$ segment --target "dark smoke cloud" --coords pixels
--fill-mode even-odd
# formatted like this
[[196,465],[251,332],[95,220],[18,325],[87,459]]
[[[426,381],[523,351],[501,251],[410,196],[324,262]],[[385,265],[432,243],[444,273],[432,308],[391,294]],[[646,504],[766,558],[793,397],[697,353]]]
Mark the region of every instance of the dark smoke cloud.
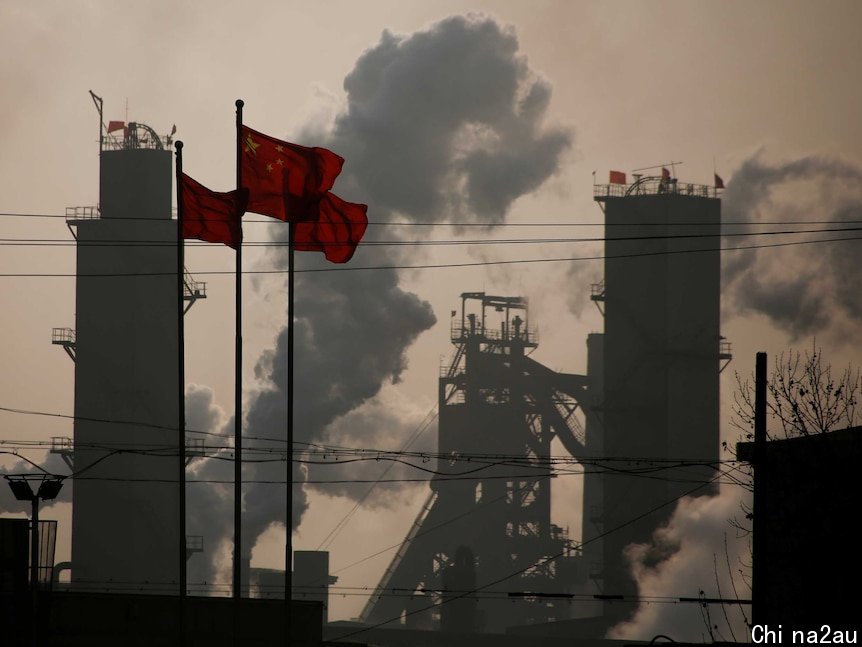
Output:
[[[368,203],[371,221],[397,217],[427,221],[464,219],[501,222],[515,199],[534,190],[558,170],[561,157],[571,144],[571,133],[542,125],[551,95],[550,86],[530,70],[513,31],[484,16],[456,16],[406,37],[384,32],[379,43],[364,52],[345,81],[346,104],[329,133],[322,133],[319,124],[310,124],[295,140],[330,147],[348,160],[334,190],[347,200]],[[413,422],[382,412],[371,404],[386,383],[397,382],[407,366],[405,353],[418,336],[437,321],[429,303],[401,288],[397,270],[387,270],[296,274],[295,364],[295,439],[299,442],[330,442],[361,447],[379,444],[397,450],[414,428]],[[287,330],[280,331],[273,349],[263,352],[254,372],[265,386],[252,395],[247,408],[247,436],[283,437],[286,417],[286,358]],[[245,554],[269,525],[284,523],[285,489],[269,484],[249,485],[245,492]],[[360,246],[352,265],[388,265],[403,257],[388,247]],[[245,479],[276,480],[285,478],[284,463],[253,463],[246,465]],[[383,465],[354,464],[330,475],[336,479],[377,477]],[[308,505],[303,487],[294,487],[294,528]],[[297,254],[298,270],[326,268],[317,254]],[[323,491],[359,498],[369,485],[360,483]],[[396,230],[371,226],[365,240],[396,238]],[[288,266],[283,248],[275,248],[267,260],[277,267]],[[230,538],[226,517],[209,531],[217,537]],[[286,228],[273,226],[272,237],[284,240]]]
[[[384,383],[397,381],[407,365],[404,353],[420,333],[435,324],[435,318],[428,303],[400,289],[395,271],[331,274],[300,274],[296,281],[295,357],[294,361],[295,441],[299,444],[325,442],[325,431],[330,424],[377,395]],[[248,408],[246,434],[250,436],[283,436],[286,418],[287,328],[278,335],[274,352],[265,354],[257,369],[259,373],[266,374],[272,387],[259,393]],[[284,520],[284,491],[277,496],[270,485],[251,486],[246,491],[244,524],[251,542],[271,524]],[[284,478],[284,465],[263,464],[247,469],[258,479]],[[293,526],[297,527],[308,504],[303,487],[295,487]],[[358,427],[343,437],[344,443],[370,447],[369,439]],[[327,474],[334,479],[356,478],[356,470],[342,468]],[[343,494],[357,496],[367,485],[341,490]],[[402,431],[400,425],[388,432]]]
[[379,215],[394,211],[409,218],[440,220],[453,217],[500,221],[515,199],[534,190],[557,171],[561,155],[571,146],[571,133],[561,128],[543,128],[542,124],[551,96],[551,86],[531,71],[524,56],[519,53],[515,31],[503,27],[490,18],[455,16],[437,23],[428,30],[403,37],[384,31],[380,42],[361,56],[345,81],[348,106],[336,120],[331,145],[349,161],[339,185],[355,188]]
[[[437,428],[435,419],[428,420],[429,412],[418,409],[410,409],[391,392],[387,396],[374,399],[338,419],[328,426],[323,439],[326,444],[338,446],[351,446],[361,437],[365,447],[396,450],[408,443],[410,453],[432,452],[436,447]],[[402,463],[380,460],[371,455],[367,461],[355,463],[350,466],[350,478],[362,480],[376,480],[385,472],[385,480],[425,478],[427,474]],[[374,486],[375,496],[367,497],[362,504],[368,507],[390,506],[394,492],[401,491],[401,496],[408,496],[417,489],[427,487],[422,483],[382,482]],[[338,483],[324,486],[313,486],[329,494],[357,498],[359,492],[366,493],[372,484],[350,484]],[[309,477],[316,480],[340,478],[343,473],[342,466],[325,466],[309,465]],[[427,468],[433,467],[433,463],[422,458],[412,457],[405,460]]]
[[[215,402],[215,395],[212,389],[207,386],[190,383],[186,385],[185,398],[186,429],[206,431],[219,429],[223,425],[225,416],[223,411]],[[200,437],[193,434],[194,437]]]
[[[862,320],[858,296],[862,281],[858,268],[858,240],[843,241],[778,248],[725,252],[723,271],[725,308],[730,314],[743,315],[758,313],[766,316],[772,324],[790,334],[793,339],[824,333],[839,338],[851,330],[857,330]],[[807,157],[787,163],[769,164],[756,155],[744,162],[728,184],[723,201],[723,219],[727,222],[748,222],[822,220],[836,221],[836,224],[823,224],[823,228],[857,227],[852,221],[862,220],[862,169],[840,160],[820,157]],[[764,239],[727,239],[725,245],[761,244],[806,239],[800,236]],[[809,234],[808,239],[859,237],[860,232]],[[784,229],[788,227],[776,225],[757,230]],[[742,231],[729,225],[725,231]],[[812,224],[799,227],[810,230]]]

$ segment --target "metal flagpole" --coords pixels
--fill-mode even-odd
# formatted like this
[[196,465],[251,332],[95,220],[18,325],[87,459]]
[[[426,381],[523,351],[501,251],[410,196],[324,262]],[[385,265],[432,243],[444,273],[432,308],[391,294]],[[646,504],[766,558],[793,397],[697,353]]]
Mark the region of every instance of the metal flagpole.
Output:
[[288,309],[287,383],[287,433],[286,506],[285,583],[286,617],[286,644],[290,645],[290,633],[292,626],[292,528],[293,458],[294,388],[294,332],[295,280],[295,251],[294,247],[296,223],[291,220],[288,224],[289,235],[288,240],[288,288],[289,292]]
[[178,624],[180,645],[185,644],[186,604],[187,584],[186,534],[185,451],[185,401],[184,397],[185,383],[184,338],[184,245],[183,233],[184,213],[182,187],[182,156],[183,142],[178,140],[175,144],[176,150],[177,214],[177,293],[178,393],[178,437],[177,444],[179,461],[178,468],[179,498],[179,540],[178,544],[179,570],[179,620]]
[[[235,440],[234,465],[235,469],[234,516],[233,590],[233,596],[235,600],[235,643],[239,644],[241,585],[241,573],[242,545],[241,541],[242,475],[242,387],[241,375],[242,367],[242,330],[241,325],[242,285],[241,280],[242,258],[242,220],[239,224],[240,238],[237,245],[236,258],[236,281],[235,292],[236,296],[235,353]],[[242,190],[241,147],[242,110],[245,103],[239,98],[235,103],[236,107],[237,146],[236,151],[236,178],[237,190]]]

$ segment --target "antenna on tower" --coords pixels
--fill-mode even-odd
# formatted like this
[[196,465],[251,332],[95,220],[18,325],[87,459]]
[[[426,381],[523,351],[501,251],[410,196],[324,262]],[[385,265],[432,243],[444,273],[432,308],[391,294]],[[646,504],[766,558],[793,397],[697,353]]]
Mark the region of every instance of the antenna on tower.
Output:
[[102,98],[98,96],[91,90],[88,91],[96,107],[99,114],[99,127],[100,133],[99,133],[100,155],[102,151],[103,135],[104,124],[103,119],[103,102]]
[[635,173],[639,171],[643,171],[662,168],[671,167],[673,177],[676,177],[675,168],[676,165],[681,165],[685,162],[679,161],[672,161],[666,163],[635,169],[631,172]]

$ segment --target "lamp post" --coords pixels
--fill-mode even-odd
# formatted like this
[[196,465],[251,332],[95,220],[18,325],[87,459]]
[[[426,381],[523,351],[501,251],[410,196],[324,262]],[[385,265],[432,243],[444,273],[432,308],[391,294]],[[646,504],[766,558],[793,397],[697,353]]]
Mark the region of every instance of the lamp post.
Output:
[[[39,500],[50,500],[56,498],[62,486],[62,478],[49,475],[25,475],[13,476],[7,475],[5,476],[16,499],[31,502],[32,520],[31,528],[30,583],[33,607],[33,631],[36,632],[36,615],[38,599],[37,594],[39,576],[39,525],[38,510]],[[35,494],[31,486],[31,482],[40,481]]]

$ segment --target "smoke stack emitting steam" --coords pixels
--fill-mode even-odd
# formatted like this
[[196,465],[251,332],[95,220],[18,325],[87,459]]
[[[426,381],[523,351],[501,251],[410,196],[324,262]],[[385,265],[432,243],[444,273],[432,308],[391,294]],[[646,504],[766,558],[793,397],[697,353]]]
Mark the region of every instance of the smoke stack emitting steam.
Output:
[[[326,141],[313,143],[331,148],[347,160],[335,190],[352,200],[368,202],[371,222],[399,218],[434,222],[454,219],[501,222],[515,199],[537,188],[558,170],[561,156],[571,145],[571,132],[541,126],[551,95],[550,86],[529,69],[513,31],[484,16],[450,17],[423,31],[401,37],[385,31],[377,45],[364,52],[345,81],[347,104]],[[400,288],[397,269],[296,274],[295,368],[295,438],[298,443],[326,442],[332,432],[342,445],[369,446],[368,425],[380,423],[380,409],[364,411],[365,424],[330,426],[377,396],[385,382],[396,382],[406,367],[405,353],[418,336],[437,322],[429,303]],[[247,406],[246,435],[272,437],[286,426],[286,327],[277,336],[275,348],[262,354],[255,373],[266,377],[270,387],[253,393]],[[211,582],[223,558],[216,549],[231,538],[229,506],[233,497],[225,486],[190,488],[190,534],[205,534],[209,556],[205,571],[191,575]],[[244,545],[249,556],[257,538],[272,524],[283,521],[285,489],[271,484],[248,484],[244,496]],[[399,258],[392,248],[359,246],[352,266],[391,264]],[[245,480],[283,480],[285,463],[249,463],[244,467]],[[196,471],[196,478],[222,478],[230,464],[207,459]],[[308,506],[304,487],[294,487],[294,529]],[[393,448],[401,445],[411,427],[403,423],[387,431]],[[298,270],[325,266],[315,254],[297,254]],[[396,238],[401,232],[370,226],[366,240]],[[354,469],[341,466],[337,479],[367,476],[368,465]],[[340,485],[337,493],[358,499],[368,488]],[[278,247],[268,253],[277,266],[287,267],[287,254]],[[284,227],[270,227],[274,238],[285,236]],[[295,479],[306,471],[294,469]],[[373,442],[381,442],[379,428]]]

